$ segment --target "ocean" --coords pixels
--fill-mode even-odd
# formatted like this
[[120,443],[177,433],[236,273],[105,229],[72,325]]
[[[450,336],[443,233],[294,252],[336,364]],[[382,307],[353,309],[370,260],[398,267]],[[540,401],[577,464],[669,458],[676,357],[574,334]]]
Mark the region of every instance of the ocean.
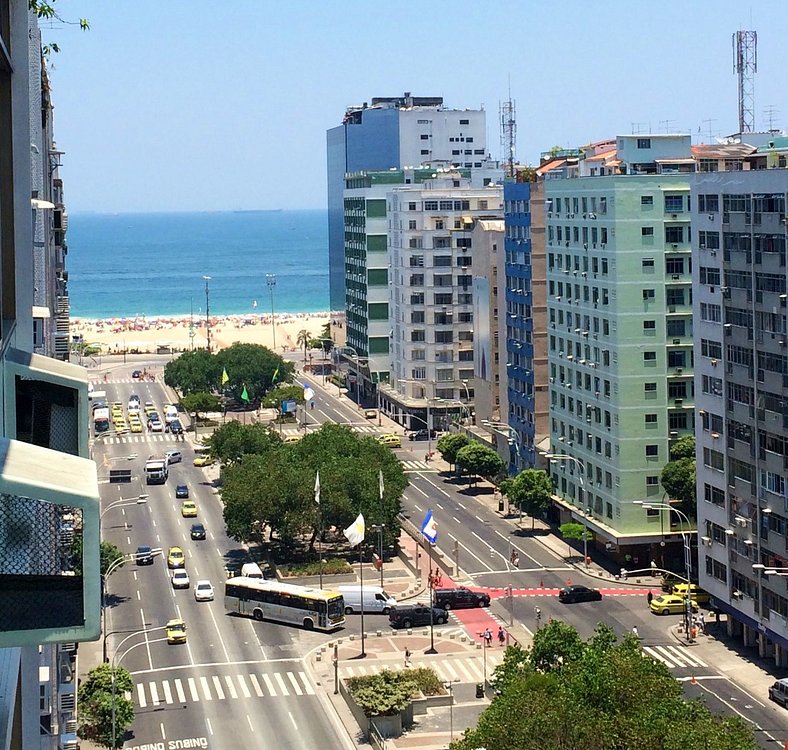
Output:
[[67,272],[72,318],[110,318],[121,317],[205,314],[205,276],[209,276],[210,313],[218,315],[271,312],[271,298],[265,274],[275,274],[274,309],[276,313],[321,312],[329,310],[327,218],[324,210],[128,214],[69,213]]

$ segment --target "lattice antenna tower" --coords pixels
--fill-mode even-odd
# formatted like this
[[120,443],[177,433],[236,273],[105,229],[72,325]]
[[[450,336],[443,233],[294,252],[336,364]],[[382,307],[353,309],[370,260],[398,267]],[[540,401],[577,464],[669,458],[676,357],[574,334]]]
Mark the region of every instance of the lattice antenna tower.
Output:
[[507,178],[514,179],[514,171],[516,144],[516,113],[515,104],[511,97],[511,90],[508,99],[500,105],[501,145],[502,157],[504,161],[505,174]]
[[755,74],[757,70],[757,31],[736,31],[732,37],[734,60],[734,71],[737,75],[738,81],[738,99],[739,133],[755,132],[754,100]]

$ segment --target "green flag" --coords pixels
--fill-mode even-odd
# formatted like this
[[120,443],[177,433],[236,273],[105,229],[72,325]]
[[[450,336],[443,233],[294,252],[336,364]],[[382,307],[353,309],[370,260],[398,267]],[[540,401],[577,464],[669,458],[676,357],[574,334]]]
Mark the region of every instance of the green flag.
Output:
[[273,385],[276,381],[279,374],[279,367],[277,366],[272,376],[272,383]]
[[250,400],[247,390],[246,386],[244,384],[243,390],[240,397],[241,399],[242,400],[248,403]]
[[223,368],[223,370],[221,380],[221,384],[224,385],[228,382],[229,382],[229,377],[226,371],[226,368]]

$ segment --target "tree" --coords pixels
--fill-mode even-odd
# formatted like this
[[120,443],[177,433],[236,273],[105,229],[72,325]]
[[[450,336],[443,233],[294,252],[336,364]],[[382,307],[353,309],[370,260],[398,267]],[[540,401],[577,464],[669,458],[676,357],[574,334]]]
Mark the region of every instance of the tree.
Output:
[[497,452],[482,444],[474,441],[457,451],[455,463],[472,476],[493,477],[500,473],[503,469],[505,464]]
[[[91,740],[106,748],[122,748],[124,736],[134,720],[134,704],[125,695],[132,692],[134,683],[130,673],[124,667],[102,664],[91,670],[82,682],[78,690],[78,715],[80,723],[78,733],[81,738]],[[113,695],[114,701],[115,733],[113,734]]]
[[211,454],[227,466],[238,463],[247,455],[264,455],[277,444],[281,443],[281,438],[266,425],[258,422],[250,425],[242,424],[236,421],[230,421],[216,429],[207,439]]
[[199,414],[211,411],[215,412],[223,410],[223,403],[220,398],[210,393],[204,392],[197,392],[184,395],[181,399],[181,404],[188,413],[194,414],[196,423]]
[[[112,565],[118,560],[124,557],[118,547],[110,542],[102,541],[99,546],[100,558],[100,575],[105,575]],[[72,568],[75,575],[81,576],[83,572],[82,564],[83,546],[83,538],[81,530],[75,533],[71,546],[70,551],[72,559]]]
[[304,363],[307,359],[307,353],[312,341],[311,333],[305,329],[301,329],[297,334],[296,341],[297,345],[303,348],[304,352]]
[[670,447],[670,457],[671,461],[675,461],[688,458],[694,459],[696,454],[696,444],[694,435],[685,435],[673,443]]
[[294,385],[282,384],[269,390],[262,400],[260,405],[266,408],[273,408],[280,409],[282,401],[293,400],[300,404],[305,403],[304,394],[304,387],[300,385]]
[[[582,541],[584,540],[589,541],[593,538],[593,534],[582,524],[575,522],[568,522],[563,524],[559,527],[559,531],[565,540]],[[571,545],[568,545],[570,557],[572,553]]]
[[500,486],[501,492],[507,496],[512,503],[532,517],[532,531],[535,524],[535,517],[544,513],[550,505],[553,489],[553,484],[548,474],[544,470],[526,469],[512,478],[505,479]]
[[457,432],[445,434],[437,441],[436,448],[441,454],[442,458],[448,463],[452,465],[456,464],[457,460],[457,455],[460,450],[471,443],[471,439],[465,433]]
[[660,482],[670,498],[677,500],[681,503],[685,513],[695,518],[696,512],[696,462],[694,457],[671,461],[664,466],[660,478]]
[[165,365],[164,372],[164,381],[167,386],[177,389],[182,395],[199,392],[210,392],[220,380],[222,371],[217,365],[214,355],[209,354],[206,350],[199,349],[185,352]]
[[218,373],[227,372],[230,381],[224,386],[239,401],[245,387],[250,401],[258,404],[266,392],[276,383],[291,382],[294,370],[294,364],[286,361],[269,349],[261,345],[236,343],[229,347],[221,350],[216,355]]

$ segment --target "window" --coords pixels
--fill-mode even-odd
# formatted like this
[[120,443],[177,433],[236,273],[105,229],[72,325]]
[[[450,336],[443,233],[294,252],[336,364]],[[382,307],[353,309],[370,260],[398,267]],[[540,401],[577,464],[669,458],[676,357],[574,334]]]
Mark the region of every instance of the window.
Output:
[[424,211],[438,211],[438,201],[434,200],[429,200],[424,202]]
[[644,289],[642,293],[643,299],[645,301],[653,301],[655,298],[655,289]]
[[427,134],[421,134],[420,136],[420,140],[427,140],[429,139],[429,135]]
[[683,242],[683,226],[665,226],[665,242],[668,243],[677,244]]
[[424,267],[424,255],[419,255],[417,256],[410,256],[409,263],[411,268],[417,267],[422,268]]
[[409,202],[408,205],[408,210],[411,211],[415,211],[417,210],[417,206],[416,202]]
[[641,233],[642,237],[654,237],[654,230],[653,226],[645,226],[641,228]]
[[655,262],[654,258],[643,258],[642,261],[642,270],[650,270],[655,268]]
[[658,417],[657,414],[644,414],[644,421],[647,426],[651,424],[656,425],[658,421]]
[[715,213],[719,211],[719,195],[715,194],[700,194],[698,197],[698,211],[701,213]]
[[665,212],[673,214],[683,212],[683,196],[679,195],[665,195]]
[[653,204],[653,196],[641,196],[641,205],[644,206],[652,206]]
[[659,446],[655,444],[650,444],[645,446],[645,457],[659,457]]
[[415,330],[411,332],[411,342],[426,342],[425,332],[424,330]]
[[656,351],[648,351],[643,353],[643,358],[644,362],[656,362]]
[[721,321],[721,306],[714,304],[701,302],[700,307],[700,314],[703,321],[720,323]]
[[408,225],[409,230],[416,230],[417,228],[417,221],[415,220],[409,220],[409,227]]
[[711,286],[716,286],[720,285],[721,281],[720,269],[718,268],[700,266],[699,271],[699,280],[701,284],[707,284]]
[[449,330],[450,331],[435,331],[435,343],[453,343],[453,331]]
[[431,152],[427,149],[421,149],[420,152],[421,155],[429,155],[430,153]]
[[646,477],[646,487],[654,487],[659,485],[659,475],[650,475]]
[[469,119],[460,119],[459,122],[460,125],[469,125]]
[[426,367],[418,367],[411,370],[411,375],[412,379],[417,380],[422,380],[426,379]]
[[657,382],[648,382],[644,384],[644,393],[648,394],[649,393],[656,393],[657,389]]
[[651,149],[651,138],[637,138],[637,149]]
[[425,311],[411,311],[411,323],[416,324],[425,323]]
[[652,332],[656,330],[656,320],[645,320],[643,323],[643,328],[644,332]]
[[722,346],[721,342],[713,341],[714,340],[701,339],[701,350],[702,356],[717,359],[722,359]]

